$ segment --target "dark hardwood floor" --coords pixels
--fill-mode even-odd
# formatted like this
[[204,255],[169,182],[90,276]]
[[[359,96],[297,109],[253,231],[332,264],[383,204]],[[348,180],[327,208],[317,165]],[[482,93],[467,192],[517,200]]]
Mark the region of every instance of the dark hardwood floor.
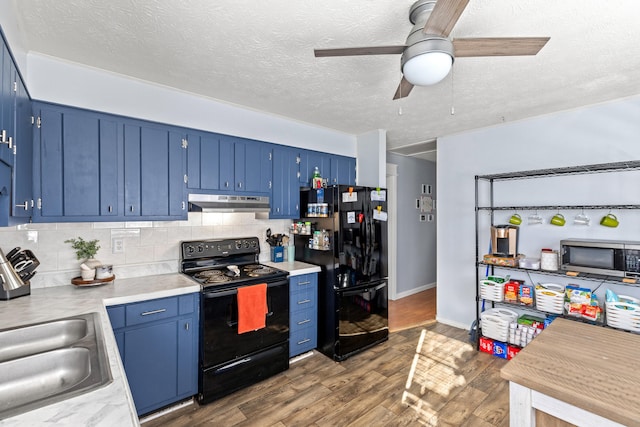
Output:
[[310,356],[292,363],[289,370],[203,407],[195,404],[144,423],[144,427],[163,426],[171,427],[214,426],[269,426],[280,427],[303,426],[461,426],[473,427],[508,426],[508,383],[500,378],[499,370],[507,361],[474,350],[468,341],[467,331],[435,323],[391,333],[388,341],[338,364],[316,351]]

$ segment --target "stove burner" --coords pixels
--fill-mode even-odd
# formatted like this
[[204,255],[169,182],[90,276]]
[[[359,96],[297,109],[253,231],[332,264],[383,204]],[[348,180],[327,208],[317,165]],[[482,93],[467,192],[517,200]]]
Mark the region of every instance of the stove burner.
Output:
[[207,278],[204,282],[206,284],[211,284],[224,283],[232,280],[229,276],[223,275],[215,275]]
[[251,277],[259,277],[273,273],[275,271],[273,268],[265,266],[257,265],[253,265],[245,267],[245,271],[246,271],[248,276]]
[[205,270],[207,271],[202,271],[195,274],[194,277],[199,278],[208,278],[214,276],[219,276],[224,274],[221,270]]

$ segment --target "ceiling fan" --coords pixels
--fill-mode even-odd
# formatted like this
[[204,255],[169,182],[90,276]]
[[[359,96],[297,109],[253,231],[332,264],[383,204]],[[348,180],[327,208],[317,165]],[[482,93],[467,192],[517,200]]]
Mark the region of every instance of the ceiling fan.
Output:
[[401,61],[402,79],[394,96],[393,100],[408,96],[414,85],[423,86],[437,83],[448,75],[455,57],[509,56],[524,55],[535,55],[543,48],[550,38],[546,37],[516,37],[464,38],[449,39],[449,35],[470,0],[418,0],[410,7],[409,20],[414,25],[404,45],[318,49],[314,49],[315,57],[366,55],[402,54]]

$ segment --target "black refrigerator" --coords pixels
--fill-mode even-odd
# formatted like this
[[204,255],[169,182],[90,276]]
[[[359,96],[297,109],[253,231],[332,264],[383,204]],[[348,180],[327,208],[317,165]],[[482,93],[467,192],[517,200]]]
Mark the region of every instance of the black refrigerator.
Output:
[[318,284],[318,350],[337,361],[341,361],[359,352],[388,339],[387,228],[387,193],[386,189],[354,186],[336,185],[320,189],[302,189],[300,197],[302,217],[294,226],[296,260],[321,266]]

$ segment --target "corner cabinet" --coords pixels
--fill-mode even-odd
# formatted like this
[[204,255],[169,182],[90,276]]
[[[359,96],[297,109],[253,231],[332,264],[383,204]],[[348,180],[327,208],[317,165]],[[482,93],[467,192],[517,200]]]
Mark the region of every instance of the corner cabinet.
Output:
[[317,319],[318,305],[317,301],[318,295],[318,277],[317,273],[313,273],[289,277],[290,301],[290,323],[289,356],[292,357],[311,350],[317,347]]
[[174,297],[164,298],[122,305],[110,306],[107,309],[136,409],[139,416],[197,394],[198,390],[198,378],[199,300],[199,293],[194,293]]
[[[494,306],[498,305],[535,314],[560,316],[572,319],[576,317],[559,314],[548,313],[531,306],[485,300],[481,296],[480,283],[483,273],[509,275],[520,272],[528,276],[537,275],[561,278],[577,282],[596,282],[600,284],[606,283],[617,286],[631,286],[638,287],[637,283],[629,283],[621,278],[601,275],[580,273],[576,276],[568,276],[564,270],[552,271],[529,269],[484,263],[480,233],[490,234],[488,228],[494,225],[496,212],[549,211],[553,212],[568,211],[611,210],[640,210],[640,204],[629,203],[625,201],[610,203],[589,204],[577,203],[508,203],[509,199],[524,200],[535,195],[544,198],[552,197],[541,188],[527,190],[523,196],[512,186],[499,194],[494,185],[499,182],[524,180],[533,181],[534,187],[542,178],[546,180],[574,176],[600,174],[598,178],[602,181],[604,174],[640,173],[640,161],[621,162],[548,169],[522,171],[475,176],[475,246],[476,268],[476,324],[480,326],[481,308],[487,302]],[[569,181],[568,185],[561,185],[557,182],[547,180],[546,185],[554,184],[555,196],[561,199],[577,200],[583,197],[590,200],[597,199],[609,199],[617,196],[615,191],[597,191],[596,188],[583,182]],[[637,178],[617,177],[633,186]],[[600,322],[586,321],[600,325],[606,324],[606,311]],[[638,199],[636,191],[625,194],[630,198]],[[489,214],[488,221],[480,216],[484,212]],[[522,227],[527,227],[526,218],[522,218]],[[599,301],[601,308],[604,304],[604,297]],[[562,227],[552,226],[554,232]],[[477,340],[476,344],[479,348],[480,333]]]

